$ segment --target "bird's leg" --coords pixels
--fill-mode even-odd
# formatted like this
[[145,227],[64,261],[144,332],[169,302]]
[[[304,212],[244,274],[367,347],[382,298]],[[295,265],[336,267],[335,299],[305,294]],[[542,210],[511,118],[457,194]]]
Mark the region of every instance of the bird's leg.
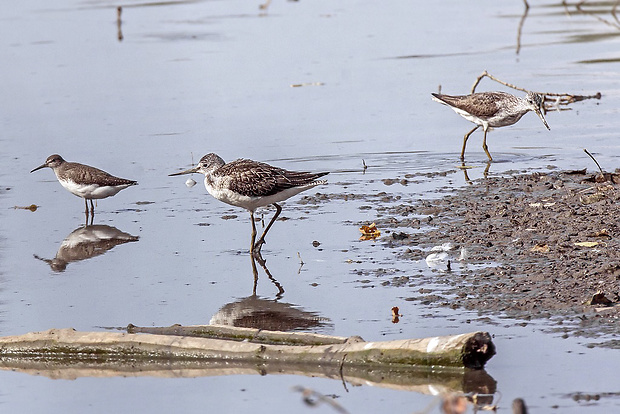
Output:
[[[478,125],[470,131],[466,134],[465,133],[463,144],[461,156],[461,160],[464,160],[464,155],[467,141],[471,134],[476,131],[479,127],[479,125]],[[486,130],[485,133],[486,135]]]
[[278,204],[274,203],[273,204],[276,208],[276,213],[268,224],[258,241],[254,244],[253,251],[256,252],[260,252],[261,247],[265,242],[264,238],[271,227],[276,220],[280,213],[281,213],[282,209]]
[[251,250],[250,258],[251,257],[252,264],[252,268],[254,279],[254,281],[252,293],[253,296],[256,296],[258,279],[258,271],[257,269],[255,256]]
[[483,144],[482,146],[489,160],[489,162],[492,162],[493,160],[491,155],[488,150],[488,147],[486,142],[487,134],[487,129],[484,129],[484,133]]
[[85,197],[84,201],[85,199],[85,215],[88,216],[89,212],[88,201]]
[[257,234],[256,229],[254,213],[253,211],[250,211],[250,214],[252,227],[251,242],[251,246],[250,251],[251,253],[254,252],[255,241],[256,235]]
[[266,265],[266,260],[264,259],[259,251],[254,254],[253,256],[256,260],[260,266],[261,266],[268,277],[276,287],[278,291],[275,298],[280,299],[283,295],[285,291],[281,284],[276,280],[270,272]]
[[487,177],[488,179],[488,174],[491,164],[492,161],[488,161],[485,169],[483,173],[486,180]]
[[472,183],[468,175],[468,173],[467,168],[464,161],[462,161],[462,163],[461,168],[464,174],[465,181],[469,184],[473,184]]
[[93,223],[94,219],[95,210],[92,199],[90,199],[91,210],[90,214],[91,220],[91,224]]

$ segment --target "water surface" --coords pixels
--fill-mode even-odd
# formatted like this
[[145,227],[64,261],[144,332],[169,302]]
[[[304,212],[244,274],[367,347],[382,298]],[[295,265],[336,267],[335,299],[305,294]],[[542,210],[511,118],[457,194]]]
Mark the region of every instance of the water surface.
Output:
[[[455,312],[405,300],[418,294],[405,287],[383,286],[394,275],[434,274],[423,262],[398,262],[382,242],[359,242],[358,226],[378,218],[372,197],[381,192],[410,199],[437,197],[467,183],[457,166],[463,135],[472,125],[430,98],[430,92],[467,93],[483,69],[510,83],[541,92],[602,93],[604,98],[576,103],[568,111],[548,112],[549,132],[529,113],[517,125],[490,132],[488,147],[496,160],[489,172],[595,167],[582,150],[586,146],[608,171],[618,167],[620,109],[618,28],[595,17],[611,20],[612,2],[601,2],[596,15],[580,14],[558,2],[535,3],[523,20],[523,3],[483,1],[424,3],[404,1],[381,2],[273,1],[266,11],[249,1],[130,2],[124,5],[120,27],[113,1],[15,1],[0,14],[0,69],[3,73],[0,193],[0,331],[4,336],[67,326],[87,331],[133,324],[144,326],[208,323],[222,308],[251,297],[281,303],[329,320],[324,327],[337,336],[360,335],[368,340],[398,339],[485,330],[492,333],[499,352],[486,366],[502,395],[499,408],[507,411],[513,398],[523,397],[533,412],[611,412],[620,405],[612,394],[595,402],[574,401],[572,394],[614,392],[616,350],[587,348],[588,340],[543,333],[551,322],[518,323],[511,320],[481,318],[475,313]],[[69,381],[3,371],[1,403],[10,412],[169,411],[265,412],[310,411],[291,387],[299,384],[333,396],[350,412],[411,412],[425,408],[433,396],[374,387],[344,387],[339,381],[295,376],[236,376],[189,378],[81,378]],[[329,201],[309,206],[299,196],[284,204],[284,220],[276,223],[262,252],[277,287],[261,268],[256,286],[246,249],[249,242],[249,214],[211,199],[201,184],[187,189],[183,178],[166,176],[191,164],[210,151],[228,160],[244,156],[295,170],[330,171],[329,185],[315,190],[330,195]],[[35,257],[51,260],[83,222],[83,202],[62,189],[50,170],[27,173],[54,153],[139,181],[139,185],[98,203],[95,223],[140,239],[117,245],[103,254],[67,262],[62,271]],[[486,161],[479,131],[470,138],[466,155],[472,180],[482,177]],[[386,185],[384,180],[437,171],[447,174],[409,179],[407,185]],[[398,305],[403,315],[398,325],[391,323],[390,307]],[[506,89],[485,79],[478,90]],[[36,213],[12,207],[39,204]],[[368,275],[378,268],[386,269],[385,278]]]

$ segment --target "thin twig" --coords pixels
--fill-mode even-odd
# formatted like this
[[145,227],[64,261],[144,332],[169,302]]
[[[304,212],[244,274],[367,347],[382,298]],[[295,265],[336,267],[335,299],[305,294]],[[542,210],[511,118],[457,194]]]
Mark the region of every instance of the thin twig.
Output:
[[[590,12],[583,9],[582,10],[582,6],[586,3],[586,0],[583,0],[576,4],[576,7],[575,5],[576,10],[583,14],[591,15],[592,16],[596,19],[605,24],[609,25],[618,29],[620,29],[620,25],[619,25],[599,16],[594,12]],[[615,9],[617,5],[617,2],[616,4],[612,9],[611,13],[615,18]]]
[[305,263],[301,257],[300,252],[297,252],[298,257],[300,262],[300,264],[297,274],[300,274],[301,270]]
[[571,15],[570,12],[568,8],[568,4],[567,4],[566,0],[563,0],[562,3],[563,6],[566,14],[568,18],[569,17],[570,19]]
[[122,41],[124,37],[123,38],[122,29],[122,7],[118,5],[117,10],[117,37],[119,41]]
[[612,9],[611,13],[615,20],[620,24],[620,20],[619,20],[616,12],[618,7],[620,3],[620,0],[617,0]]
[[346,382],[344,378],[343,373],[344,364],[347,354],[345,354],[342,359],[339,366],[339,374],[344,388],[346,392],[350,392],[349,391],[347,387]]
[[[545,100],[553,101],[557,105],[565,105],[587,99],[601,99],[601,93],[599,92],[593,95],[578,95],[566,93],[540,92],[532,91],[544,96],[545,96]],[[477,78],[472,88],[471,93],[475,93],[475,89],[484,77],[487,77],[509,88],[525,92],[530,92],[530,90],[522,88],[512,84],[503,81],[490,74],[485,70]],[[556,99],[547,99],[547,97],[556,97]]]
[[593,156],[588,150],[584,148],[584,152],[593,160],[599,169],[599,170],[603,175],[603,171],[601,167],[597,161]]
[[520,21],[518,28],[517,39],[517,43],[516,54],[518,55],[520,51],[521,47],[521,42],[522,30],[524,23],[529,11],[529,7],[530,7],[527,1],[528,0],[524,0],[525,9]]

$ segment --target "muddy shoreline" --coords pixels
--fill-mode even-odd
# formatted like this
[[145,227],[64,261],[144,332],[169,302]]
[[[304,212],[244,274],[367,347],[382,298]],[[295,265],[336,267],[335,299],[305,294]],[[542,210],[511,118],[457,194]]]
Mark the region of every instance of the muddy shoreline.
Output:
[[[432,270],[417,273],[395,272],[391,274],[383,269],[357,272],[364,277],[375,275],[383,285],[412,288],[419,294],[405,298],[429,305],[478,311],[481,316],[490,315],[510,318],[521,324],[526,320],[545,318],[551,319],[554,331],[594,338],[604,334],[620,334],[620,240],[620,213],[618,177],[615,173],[604,177],[583,171],[549,171],[551,172],[515,173],[478,180],[445,196],[432,200],[410,199],[392,196],[389,191],[364,198],[377,210],[376,226],[384,231],[377,241],[386,249],[394,249],[396,269],[404,262],[425,260],[434,246],[450,243],[452,249],[443,253],[443,259],[433,264]],[[404,183],[399,178],[383,182],[388,186]],[[618,347],[616,343],[609,341],[604,345]]]

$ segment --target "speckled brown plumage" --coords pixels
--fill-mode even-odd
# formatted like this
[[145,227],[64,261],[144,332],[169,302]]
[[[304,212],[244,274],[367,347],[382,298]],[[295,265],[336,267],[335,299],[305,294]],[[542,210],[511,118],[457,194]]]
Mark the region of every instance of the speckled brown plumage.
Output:
[[469,95],[457,96],[438,94],[431,94],[435,97],[452,107],[458,108],[474,116],[484,118],[489,118],[496,114],[501,108],[501,103],[516,100],[515,96],[506,93],[496,92],[487,92],[485,93],[478,93]]
[[134,185],[138,183],[132,180],[116,177],[104,171],[97,168],[82,164],[73,162],[64,162],[58,170],[58,179],[70,180],[78,184],[96,184],[100,186]]
[[55,173],[59,180],[68,180],[77,184],[86,185],[109,186],[136,185],[136,181],[116,177],[100,169],[79,163],[65,161],[60,155],[56,154],[50,156],[46,159],[45,163],[31,171],[32,172],[45,167],[51,168]]
[[276,167],[271,166],[268,164],[247,159],[239,159],[226,164],[214,171],[213,175],[216,177],[227,177],[229,184],[229,189],[245,196],[254,197],[261,197],[273,195],[287,189],[307,185],[328,174],[327,172],[317,173],[291,171]]

